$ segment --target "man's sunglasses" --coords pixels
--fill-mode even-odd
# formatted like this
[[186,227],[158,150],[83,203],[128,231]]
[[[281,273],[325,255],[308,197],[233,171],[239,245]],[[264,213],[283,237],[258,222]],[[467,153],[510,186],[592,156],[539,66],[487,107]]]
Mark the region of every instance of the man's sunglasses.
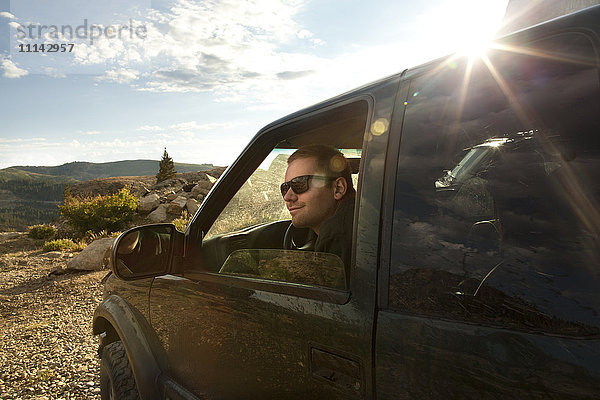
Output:
[[312,179],[333,180],[338,179],[335,177],[314,175],[301,175],[303,176],[298,176],[288,181],[281,184],[280,189],[282,195],[284,198],[290,187],[294,193],[299,194],[306,192],[310,189],[309,183]]

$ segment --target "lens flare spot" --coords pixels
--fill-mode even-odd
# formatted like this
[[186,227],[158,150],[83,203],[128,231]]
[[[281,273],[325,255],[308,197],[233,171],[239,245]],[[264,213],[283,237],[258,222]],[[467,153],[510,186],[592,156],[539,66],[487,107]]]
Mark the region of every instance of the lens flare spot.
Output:
[[371,133],[376,136],[380,136],[382,135],[388,130],[389,126],[389,121],[385,118],[379,118],[372,124],[371,129]]
[[333,157],[332,157],[329,164],[330,170],[335,172],[339,172],[343,171],[346,165],[344,160],[342,156],[337,155]]

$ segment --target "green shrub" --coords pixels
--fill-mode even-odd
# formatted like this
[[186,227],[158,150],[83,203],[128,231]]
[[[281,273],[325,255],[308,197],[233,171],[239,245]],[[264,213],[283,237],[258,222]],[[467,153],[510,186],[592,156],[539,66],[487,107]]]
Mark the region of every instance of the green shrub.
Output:
[[64,204],[59,206],[60,213],[69,221],[69,223],[81,233],[98,233],[102,231],[111,232],[119,231],[126,227],[132,221],[136,211],[138,203],[137,198],[131,194],[128,188],[123,188],[117,193],[110,195],[91,197],[65,197]]
[[43,251],[47,252],[52,251],[81,251],[85,247],[85,243],[79,242],[81,243],[76,243],[70,239],[55,239],[57,240],[48,241],[44,243],[43,247]]
[[117,238],[122,232],[123,231],[118,231],[112,232],[110,233],[105,230],[103,230],[99,232],[92,232],[90,231],[86,232],[86,237],[85,235],[84,240],[86,243],[90,243],[95,240],[103,238]]
[[190,222],[192,217],[187,211],[183,211],[182,215],[178,218],[172,221],[178,231],[183,232],[184,232]]
[[51,225],[45,225],[39,224],[41,225],[34,225],[29,228],[28,237],[35,239],[45,239],[43,240],[51,239],[55,237],[57,233],[57,231],[55,227]]

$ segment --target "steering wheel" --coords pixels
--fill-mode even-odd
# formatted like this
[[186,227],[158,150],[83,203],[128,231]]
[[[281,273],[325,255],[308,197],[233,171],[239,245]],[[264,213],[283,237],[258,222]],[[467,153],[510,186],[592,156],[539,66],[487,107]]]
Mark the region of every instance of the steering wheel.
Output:
[[301,228],[295,227],[291,221],[287,228],[284,236],[283,245],[283,249],[288,250],[312,250],[314,247],[314,240],[310,240],[309,234],[310,232],[310,228]]

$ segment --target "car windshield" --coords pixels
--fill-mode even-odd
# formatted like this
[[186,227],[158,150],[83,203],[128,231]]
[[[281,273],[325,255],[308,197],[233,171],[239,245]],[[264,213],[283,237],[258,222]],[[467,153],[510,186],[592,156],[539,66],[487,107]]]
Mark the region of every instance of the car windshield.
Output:
[[466,155],[461,160],[451,171],[446,171],[446,174],[437,180],[435,184],[436,188],[444,188],[454,184],[459,183],[473,176],[480,171],[480,168],[493,152],[508,141],[508,138],[495,138],[487,141],[470,149]]

